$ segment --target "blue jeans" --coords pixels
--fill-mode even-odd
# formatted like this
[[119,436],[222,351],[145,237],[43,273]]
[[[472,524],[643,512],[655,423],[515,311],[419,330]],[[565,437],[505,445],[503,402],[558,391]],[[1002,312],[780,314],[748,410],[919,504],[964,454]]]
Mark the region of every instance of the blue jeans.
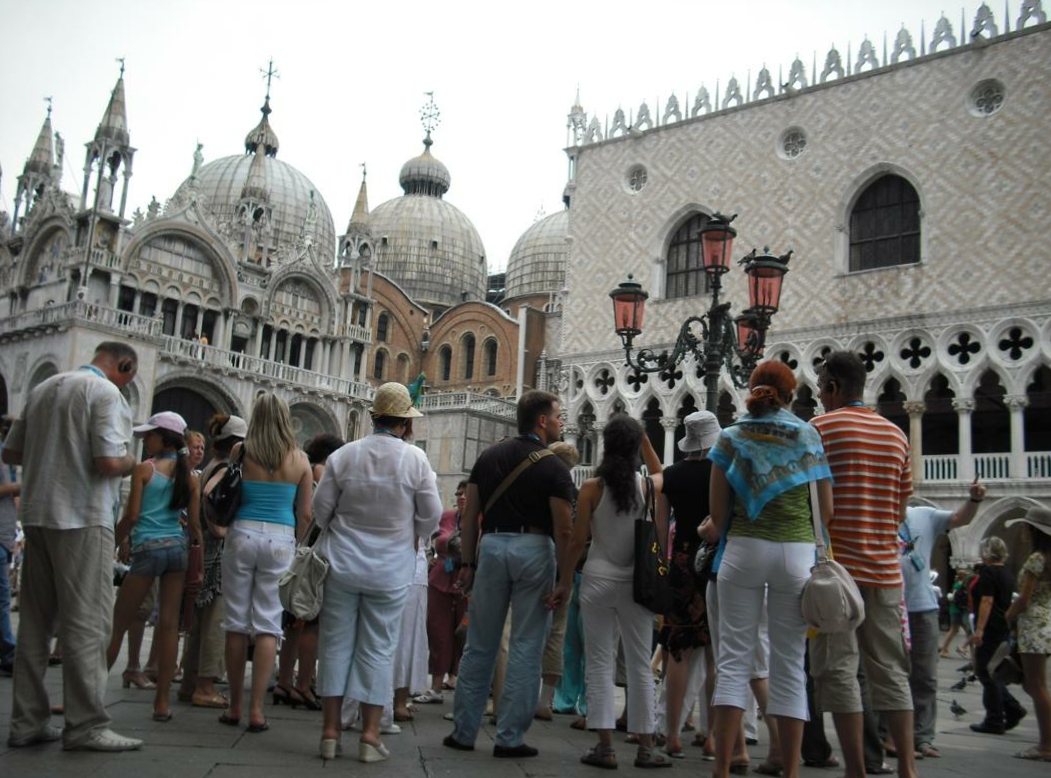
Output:
[[541,678],[542,656],[551,620],[543,599],[553,588],[556,568],[553,540],[545,535],[492,533],[482,536],[478,558],[478,568],[471,596],[467,641],[460,665],[454,704],[454,739],[463,744],[474,745],[489,694],[496,658],[508,609],[512,605],[511,637],[505,683],[496,713],[498,724],[496,745],[511,747],[521,745],[535,713]]
[[0,665],[10,665],[14,660],[15,641],[10,618],[11,594],[9,572],[8,568],[13,554],[4,547],[0,545]]

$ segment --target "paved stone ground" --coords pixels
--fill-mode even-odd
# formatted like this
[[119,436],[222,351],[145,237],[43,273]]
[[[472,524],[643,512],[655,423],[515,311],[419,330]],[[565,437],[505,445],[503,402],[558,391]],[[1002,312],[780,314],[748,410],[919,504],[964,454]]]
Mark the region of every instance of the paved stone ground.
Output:
[[[0,677],[0,769],[1,778],[36,776],[80,778],[167,778],[298,778],[327,769],[330,774],[407,776],[423,778],[490,776],[594,776],[599,771],[579,764],[578,757],[592,741],[592,736],[569,728],[571,717],[557,715],[552,723],[534,722],[527,741],[541,750],[538,759],[494,760],[491,755],[494,727],[482,728],[475,753],[454,752],[441,746],[441,740],[452,727],[441,715],[451,709],[451,694],[447,694],[444,705],[425,705],[400,735],[384,737],[393,755],[389,762],[365,766],[355,761],[356,734],[345,733],[348,755],[325,766],[317,756],[321,714],[267,705],[271,730],[255,735],[216,723],[217,711],[175,702],[173,721],[161,725],[150,720],[152,692],[120,689],[120,673],[113,672],[109,686],[109,706],[117,732],[145,739],[146,745],[141,751],[118,754],[66,753],[58,743],[8,750],[6,743],[11,711],[11,679]],[[918,763],[923,778],[944,778],[960,776],[1043,776],[1051,774],[1051,765],[1014,760],[1010,755],[1036,741],[1035,722],[1030,714],[1016,730],[1003,737],[976,735],[967,726],[981,718],[980,686],[971,684],[962,692],[951,692],[960,661],[944,660],[941,670],[940,715],[937,742],[944,756]],[[700,749],[688,748],[688,758],[672,766],[671,773],[708,776],[712,766],[700,759]],[[61,668],[51,668],[47,682],[55,703],[61,699]],[[617,743],[621,770],[632,771],[633,745]],[[837,778],[843,771],[802,768],[803,778]],[[969,712],[957,721],[947,710],[953,697]],[[766,750],[762,743],[750,749],[756,764]],[[829,719],[827,728],[831,738],[835,735]],[[1027,698],[1019,691],[1019,696],[1029,707]]]

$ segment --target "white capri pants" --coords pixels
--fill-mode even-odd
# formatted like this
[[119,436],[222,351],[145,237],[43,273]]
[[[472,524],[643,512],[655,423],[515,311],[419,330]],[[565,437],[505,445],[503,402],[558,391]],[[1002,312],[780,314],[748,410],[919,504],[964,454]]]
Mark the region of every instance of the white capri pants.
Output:
[[758,642],[765,593],[768,600],[770,650],[768,715],[808,720],[805,686],[804,657],[807,626],[801,614],[801,595],[814,561],[814,543],[782,543],[730,535],[718,573],[718,632],[716,689],[712,704],[747,709],[749,702],[749,685],[755,666],[755,649]]
[[278,594],[278,580],[290,566],[295,550],[294,527],[276,523],[239,519],[234,521],[226,536],[222,561],[222,580],[225,615],[221,625],[222,631],[243,634],[282,636],[282,608]]
[[655,694],[650,662],[654,620],[654,614],[633,600],[633,581],[620,581],[590,576],[585,568],[580,588],[580,606],[585,632],[585,664],[588,725],[590,729],[614,729],[617,716],[614,694],[614,677],[616,666],[618,625],[623,650],[628,690],[628,731],[639,734],[653,734],[655,727],[654,703]]
[[393,694],[393,664],[400,633],[402,612],[409,592],[409,586],[390,591],[365,592],[348,585],[329,575],[325,581],[325,589],[319,625],[317,693],[319,697],[349,697],[366,704],[383,706],[391,701]]

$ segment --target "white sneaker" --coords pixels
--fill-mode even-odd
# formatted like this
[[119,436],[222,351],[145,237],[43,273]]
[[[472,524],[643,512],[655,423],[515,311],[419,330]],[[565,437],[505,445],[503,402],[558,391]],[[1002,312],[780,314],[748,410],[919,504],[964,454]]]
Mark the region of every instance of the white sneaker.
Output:
[[412,701],[418,704],[442,704],[444,700],[443,694],[432,689],[428,689],[428,690],[414,698]]
[[443,719],[445,720],[452,721],[454,720],[454,713],[452,712],[448,712],[443,715]]
[[17,738],[12,736],[8,738],[8,747],[22,747],[29,746],[41,743],[53,742],[61,739],[62,733],[61,728],[46,724],[43,728],[29,735]]
[[402,733],[402,727],[396,723],[392,723],[392,724],[381,726],[379,730],[380,733],[386,735],[394,735]]
[[132,750],[136,750],[142,747],[143,741],[138,739],[122,736],[107,728],[92,731],[88,736],[74,743],[63,744],[63,750],[82,750],[106,752],[116,752]]

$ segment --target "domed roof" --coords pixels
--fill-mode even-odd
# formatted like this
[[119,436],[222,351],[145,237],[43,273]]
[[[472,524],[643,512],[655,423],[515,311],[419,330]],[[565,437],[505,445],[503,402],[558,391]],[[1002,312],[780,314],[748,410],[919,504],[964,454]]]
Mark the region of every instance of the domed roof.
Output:
[[[311,206],[312,194],[317,216],[315,239],[315,251],[323,261],[334,258],[336,246],[334,222],[328,207],[317,188],[302,172],[275,157],[263,154],[258,157],[265,173],[266,188],[271,214],[272,234],[278,246],[292,245],[300,239]],[[234,220],[255,155],[247,154],[224,157],[205,164],[197,171],[196,180],[188,179],[180,185],[177,196],[193,184],[205,198],[206,209],[221,223]]]
[[536,222],[523,233],[515,245],[509,257],[506,272],[505,299],[530,295],[555,293],[564,288],[566,267],[569,250],[569,210],[563,209]]
[[448,191],[451,183],[451,177],[447,167],[430,153],[431,140],[428,134],[424,142],[425,146],[424,152],[420,155],[411,159],[404,164],[399,175],[399,182],[405,194],[422,194],[440,198]]
[[376,243],[377,269],[398,283],[415,301],[444,308],[453,306],[463,300],[463,293],[467,292],[467,299],[485,300],[487,285],[487,269],[484,246],[473,224],[458,208],[437,197],[424,194],[407,194],[379,205],[369,214],[369,229]]

